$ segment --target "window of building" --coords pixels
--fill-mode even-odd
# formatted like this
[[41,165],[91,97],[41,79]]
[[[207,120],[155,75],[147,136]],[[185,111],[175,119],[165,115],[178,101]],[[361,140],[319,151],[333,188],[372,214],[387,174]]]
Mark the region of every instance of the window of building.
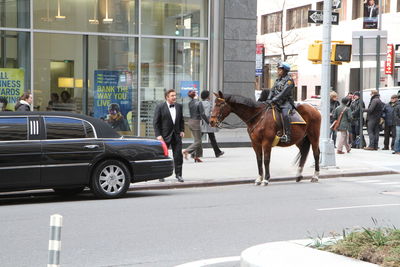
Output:
[[0,31],[0,77],[1,75],[0,84],[0,96],[6,98],[8,103],[6,109],[10,110],[14,110],[14,106],[18,102],[18,98],[26,91],[30,89],[30,33],[26,32],[4,31]]
[[[56,1],[52,0],[32,0],[34,13],[33,22],[34,27],[38,29],[90,32],[126,33],[137,33],[137,14],[138,0],[90,0],[92,1],[60,0]],[[25,3],[30,1],[21,1]]]
[[396,11],[399,12],[400,12],[400,0],[397,0],[397,7]]
[[23,1],[19,0],[9,0],[5,1],[0,1],[0,27],[23,28],[30,28],[30,1],[26,0]]
[[177,102],[182,103],[184,108],[184,115],[189,117],[188,104],[189,98],[186,96],[189,89],[203,90],[206,86],[207,78],[207,62],[206,58],[207,50],[207,43],[203,41],[177,40],[147,38],[143,38],[141,46],[142,50],[141,59],[142,63],[140,96],[141,134],[148,136],[154,136],[152,120],[153,120],[154,110],[155,106],[160,102],[165,100],[164,93],[167,89],[174,88],[177,93]]
[[299,7],[287,10],[286,18],[286,30],[290,30],[300,28],[307,27],[308,25],[308,10],[312,9],[311,8],[311,5],[307,5],[305,6]]
[[16,118],[11,117],[7,118],[0,118],[0,141],[14,141],[27,140],[28,129],[27,126],[27,119],[25,116],[24,118],[18,117]]
[[280,12],[273,13],[271,14],[263,15],[261,18],[261,34],[265,34],[282,31],[282,11]]
[[353,0],[352,13],[352,18],[353,20],[358,18],[363,17],[363,11],[364,1],[362,0]]
[[47,139],[69,139],[86,138],[86,135],[83,123],[81,120],[69,118],[53,117],[45,117],[44,120],[45,120],[46,130]]
[[307,86],[302,85],[304,86],[300,87],[302,88],[301,95],[301,100],[305,100],[307,97]]
[[208,25],[207,20],[208,4],[208,0],[171,0],[167,1],[151,0],[141,0],[141,14],[142,22],[141,20],[142,34],[155,35],[184,36],[191,37],[203,37],[207,35],[207,31]]
[[388,0],[379,0],[380,1],[378,2],[382,4],[379,4],[381,8],[381,12],[384,13],[390,13],[390,2],[392,1]]
[[315,86],[315,95],[320,95],[321,91],[321,86]]

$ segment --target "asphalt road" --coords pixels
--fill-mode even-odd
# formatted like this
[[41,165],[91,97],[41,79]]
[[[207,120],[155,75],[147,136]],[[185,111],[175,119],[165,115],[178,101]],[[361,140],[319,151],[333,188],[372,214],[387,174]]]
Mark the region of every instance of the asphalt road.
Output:
[[4,193],[0,194],[0,245],[1,249],[0,258],[1,266],[45,266],[47,262],[47,253],[49,230],[49,215],[57,213],[63,215],[61,266],[141,266],[157,267],[172,266],[202,259],[237,256],[248,247],[266,242],[328,236],[333,232],[341,233],[343,229],[374,226],[372,218],[378,219],[379,226],[400,226],[400,175],[386,175],[388,176],[326,179],[317,184],[307,182],[297,183],[292,182],[272,183],[267,187],[258,187],[251,185],[245,185],[129,192],[126,198],[114,200],[97,200],[89,193],[70,199],[63,199],[46,192],[28,194],[24,193],[13,195]]

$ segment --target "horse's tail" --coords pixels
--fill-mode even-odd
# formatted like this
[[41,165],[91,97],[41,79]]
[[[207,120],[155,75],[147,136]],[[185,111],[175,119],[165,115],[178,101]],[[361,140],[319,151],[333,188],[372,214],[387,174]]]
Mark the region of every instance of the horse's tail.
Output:
[[300,150],[297,156],[296,155],[295,164],[296,164],[301,167],[303,167],[307,158],[308,154],[309,153],[311,144],[309,139],[307,135],[303,138],[303,139],[301,144],[299,148]]

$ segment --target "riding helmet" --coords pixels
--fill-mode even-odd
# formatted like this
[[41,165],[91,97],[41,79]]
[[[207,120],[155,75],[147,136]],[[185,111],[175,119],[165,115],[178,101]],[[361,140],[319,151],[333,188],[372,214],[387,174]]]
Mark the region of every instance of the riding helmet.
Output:
[[277,68],[281,68],[287,71],[288,73],[290,70],[290,65],[286,62],[279,62],[277,66]]

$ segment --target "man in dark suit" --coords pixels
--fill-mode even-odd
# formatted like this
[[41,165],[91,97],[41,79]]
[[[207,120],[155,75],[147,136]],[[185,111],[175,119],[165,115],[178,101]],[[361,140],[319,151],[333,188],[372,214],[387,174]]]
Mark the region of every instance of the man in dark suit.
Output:
[[[165,142],[167,146],[172,148],[173,154],[174,163],[176,179],[180,182],[184,182],[182,175],[182,166],[183,162],[182,147],[182,139],[184,136],[184,127],[183,110],[182,105],[176,102],[176,94],[175,90],[171,89],[165,92],[165,96],[166,102],[161,103],[157,105],[155,111],[154,116],[153,123],[155,134],[157,139]],[[163,182],[164,178],[159,180]]]

